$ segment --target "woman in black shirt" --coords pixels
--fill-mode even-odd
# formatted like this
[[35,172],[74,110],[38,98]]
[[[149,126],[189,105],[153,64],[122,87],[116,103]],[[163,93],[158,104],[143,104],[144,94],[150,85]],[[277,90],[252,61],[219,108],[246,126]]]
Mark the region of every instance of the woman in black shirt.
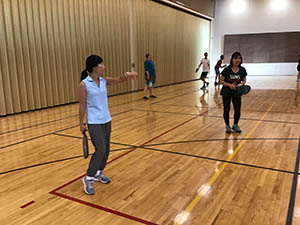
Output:
[[[231,58],[230,65],[222,71],[221,76],[220,82],[223,86],[221,90],[221,93],[223,101],[224,111],[223,115],[226,126],[226,133],[230,133],[233,131],[238,133],[242,133],[238,125],[241,113],[241,95],[236,91],[236,87],[240,86],[245,85],[247,73],[244,67],[241,66],[242,62],[242,55],[238,52],[233,53]],[[232,127],[230,127],[229,120],[230,104],[232,100],[234,108],[234,123]]]

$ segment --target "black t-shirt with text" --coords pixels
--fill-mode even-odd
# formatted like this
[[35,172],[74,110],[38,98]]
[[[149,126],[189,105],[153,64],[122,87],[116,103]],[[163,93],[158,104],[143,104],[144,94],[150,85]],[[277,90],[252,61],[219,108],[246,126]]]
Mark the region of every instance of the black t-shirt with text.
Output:
[[[221,74],[224,78],[224,82],[232,84],[235,83],[236,85],[241,83],[241,82],[247,75],[246,69],[244,67],[240,66],[240,68],[238,72],[236,73],[233,72],[231,67],[229,66],[223,70]],[[242,96],[236,91],[231,89],[231,88],[224,86],[223,86],[220,94],[224,96]]]

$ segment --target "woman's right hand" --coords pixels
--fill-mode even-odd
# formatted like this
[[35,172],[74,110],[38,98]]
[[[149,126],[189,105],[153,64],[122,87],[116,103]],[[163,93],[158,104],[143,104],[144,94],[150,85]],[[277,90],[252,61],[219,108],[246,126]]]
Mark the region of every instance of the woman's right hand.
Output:
[[138,79],[138,73],[136,72],[127,72],[125,73],[126,75],[125,76],[130,79],[134,79],[134,80]]
[[230,86],[229,86],[232,90],[236,90],[236,85],[234,84],[230,84]]
[[80,125],[80,131],[82,135],[83,133],[83,132],[87,130],[86,125],[82,123]]

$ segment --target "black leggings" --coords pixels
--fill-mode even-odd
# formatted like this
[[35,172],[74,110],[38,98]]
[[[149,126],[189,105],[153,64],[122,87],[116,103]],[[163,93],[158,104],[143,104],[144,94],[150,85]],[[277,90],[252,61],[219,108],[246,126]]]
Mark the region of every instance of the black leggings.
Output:
[[228,96],[222,96],[223,101],[224,111],[223,115],[224,119],[226,125],[229,126],[229,118],[230,106],[231,100],[232,100],[234,108],[234,124],[238,125],[239,119],[240,119],[241,111],[241,98],[240,96],[236,97]]

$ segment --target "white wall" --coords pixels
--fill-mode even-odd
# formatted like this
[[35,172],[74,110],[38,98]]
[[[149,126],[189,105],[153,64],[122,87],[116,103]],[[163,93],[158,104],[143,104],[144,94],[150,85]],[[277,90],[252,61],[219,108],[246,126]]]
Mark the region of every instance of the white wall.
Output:
[[[217,60],[222,53],[224,48],[223,44],[224,40],[224,34],[262,33],[279,32],[300,31],[300,0],[220,0],[216,0],[216,11],[214,23],[213,38],[211,61],[213,66],[214,66]],[[291,75],[297,74],[297,69],[296,71],[298,56],[295,56],[295,63],[271,63],[249,64],[244,64],[247,70],[250,75]],[[279,9],[274,9],[272,3],[274,1],[278,3],[274,6]],[[284,2],[286,2],[286,6],[281,6]]]

